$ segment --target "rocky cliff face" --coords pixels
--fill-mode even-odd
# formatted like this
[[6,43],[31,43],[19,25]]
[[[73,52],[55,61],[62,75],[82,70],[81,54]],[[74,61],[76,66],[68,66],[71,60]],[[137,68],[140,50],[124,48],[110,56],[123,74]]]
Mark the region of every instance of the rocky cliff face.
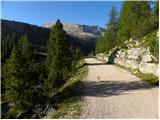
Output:
[[131,39],[125,43],[127,46],[127,48],[125,49],[117,49],[110,51],[110,53],[106,55],[101,53],[96,56],[97,59],[108,62],[109,63],[116,63],[121,65],[127,67],[134,69],[136,69],[144,73],[151,73],[155,75],[156,76],[158,76],[158,64],[155,62],[157,62],[156,57],[154,57],[151,53],[149,49],[149,47],[144,47],[140,44],[142,44],[142,42],[135,42]]
[[[73,36],[80,37],[78,38],[92,37],[92,38],[97,37],[103,33],[105,29],[97,26],[80,25],[76,24],[69,24],[63,23],[64,30],[69,34]],[[56,23],[54,22],[50,22],[45,24],[42,26],[46,28],[50,28]]]

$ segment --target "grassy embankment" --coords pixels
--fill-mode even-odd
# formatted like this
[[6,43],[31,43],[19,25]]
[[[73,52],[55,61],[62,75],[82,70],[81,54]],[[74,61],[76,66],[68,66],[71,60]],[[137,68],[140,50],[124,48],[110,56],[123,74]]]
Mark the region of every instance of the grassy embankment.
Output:
[[81,82],[87,74],[88,69],[86,65],[85,67],[84,60],[81,60],[78,65],[77,68],[75,75],[67,81],[63,87],[59,89],[57,93],[53,96],[52,101],[53,102],[54,102],[56,106],[56,110],[49,113],[49,117],[52,118],[79,118],[80,113],[81,109],[80,102],[81,104],[81,96],[83,93],[82,87],[79,86],[81,86]]
[[117,64],[115,64],[116,66],[126,70],[130,72],[134,75],[141,79],[151,83],[152,84],[158,86],[159,84],[159,78],[152,74],[147,74],[143,73],[136,69],[128,68],[130,67],[125,67],[121,65]]

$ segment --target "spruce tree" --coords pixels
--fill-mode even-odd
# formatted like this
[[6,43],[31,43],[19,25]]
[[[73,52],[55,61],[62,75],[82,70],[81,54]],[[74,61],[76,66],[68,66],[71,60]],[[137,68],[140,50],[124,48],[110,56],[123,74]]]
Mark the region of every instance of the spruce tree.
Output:
[[48,80],[45,81],[47,88],[49,88],[50,89],[59,87],[64,83],[68,76],[71,69],[72,59],[70,49],[70,44],[69,37],[65,31],[63,30],[63,26],[59,19],[56,23],[54,26],[53,26],[51,31],[47,47],[47,54],[46,65],[48,73]]
[[104,38],[106,42],[105,46],[106,44],[106,51],[109,52],[109,50],[115,46],[116,39],[117,29],[117,13],[115,7],[112,7],[112,9],[110,13],[110,18],[109,23],[108,23],[106,28],[107,28],[105,33],[104,34]]
[[28,61],[33,60],[34,56],[34,50],[31,44],[28,39],[27,35],[26,33],[23,37],[22,35],[19,41],[19,46],[22,52],[22,54],[25,58],[27,62]]
[[124,1],[120,14],[119,20],[118,23],[117,40],[117,44],[120,45],[121,45],[127,40],[130,38],[136,38],[141,37],[148,33],[150,29],[150,23],[149,19],[151,12],[149,5],[150,4],[146,1]]
[[96,43],[96,54],[100,53],[104,53],[106,50],[106,43],[104,38],[105,37],[101,35],[97,40]]
[[151,11],[150,6],[148,1],[139,1],[135,3],[133,10],[133,14],[135,14],[135,18],[138,18],[134,20],[133,18],[132,20],[133,22],[131,23],[133,23],[131,31],[131,37],[136,39],[137,38],[143,37],[145,35],[150,32],[151,28],[151,21],[150,23]]
[[103,52],[108,53],[110,49],[114,47],[116,42],[117,26],[117,13],[115,7],[112,7],[112,9],[110,13],[110,19],[106,27],[106,32],[105,30],[104,36],[100,36],[97,41],[96,46],[96,52],[98,53]]
[[152,29],[155,30],[153,29],[158,29],[159,27],[159,1],[155,1],[154,4],[155,4],[153,9],[152,12],[151,23],[152,21]]
[[[29,81],[30,85],[29,88],[32,88],[32,90],[30,98],[31,99],[33,100],[32,105],[34,105],[38,103],[42,103],[40,102],[43,101],[43,81],[39,78],[41,74],[42,70],[41,69],[42,66],[41,63],[36,63],[35,58],[35,56],[34,49],[27,36],[27,34],[26,34],[22,36],[21,37],[19,41],[19,44],[18,45],[20,49],[22,55],[25,60],[26,68],[27,66],[26,70],[28,71],[28,76],[26,76]],[[42,99],[38,101],[35,100],[39,98],[40,98]]]
[[32,100],[30,99],[31,95],[30,82],[29,84],[28,73],[27,68],[26,66],[24,57],[22,55],[20,50],[18,46],[14,47],[11,53],[11,54],[10,58],[9,58],[4,66],[3,71],[4,77],[5,95],[4,94],[6,102],[12,104],[11,109],[14,109],[14,111],[17,115],[22,113],[29,109],[32,105]]
[[1,39],[1,49],[2,47],[1,55],[1,59],[4,64],[6,60],[8,58],[9,58],[10,55],[13,48],[16,43],[15,38],[15,34],[2,34]]

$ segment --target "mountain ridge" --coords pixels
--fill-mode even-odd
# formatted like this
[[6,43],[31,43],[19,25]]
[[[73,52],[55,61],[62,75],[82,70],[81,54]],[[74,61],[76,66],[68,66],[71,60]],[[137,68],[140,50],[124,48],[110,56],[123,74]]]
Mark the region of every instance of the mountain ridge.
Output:
[[[87,37],[95,37],[95,38],[99,36],[103,33],[104,33],[105,29],[95,25],[91,26],[90,25],[86,25],[82,24],[84,25],[79,24],[69,23],[62,23],[65,31],[69,34],[74,35],[72,36],[76,36],[80,38]],[[57,22],[50,22],[43,24],[42,27],[46,28],[50,28]]]
[[[40,26],[34,25],[27,23],[16,21],[7,20],[1,19],[1,31],[4,36],[7,36],[7,34],[15,34],[17,40],[19,40],[21,36],[27,34],[28,37],[30,42],[38,49],[42,50],[40,51],[45,51],[45,47],[49,38],[50,30],[50,29]],[[82,32],[83,29],[84,31],[84,28],[79,28],[79,26],[77,26],[78,30],[80,29],[82,31],[79,32],[83,34],[78,34],[78,35],[70,33],[71,42],[76,46],[77,46],[82,50],[85,55],[90,54],[88,53],[95,50],[95,48],[96,40],[98,36],[99,35],[94,35],[94,33]],[[74,25],[71,25],[71,29],[73,26]],[[3,38],[2,41],[4,42]],[[68,33],[67,30],[66,32]]]

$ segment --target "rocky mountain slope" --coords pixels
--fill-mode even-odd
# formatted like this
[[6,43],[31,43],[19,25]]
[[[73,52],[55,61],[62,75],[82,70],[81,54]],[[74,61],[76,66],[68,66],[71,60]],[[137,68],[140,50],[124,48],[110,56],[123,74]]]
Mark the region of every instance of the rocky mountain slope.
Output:
[[[7,36],[7,34],[15,34],[17,40],[23,35],[27,34],[28,37],[31,43],[35,46],[42,46],[46,44],[46,42],[49,38],[50,30],[39,26],[26,23],[15,21],[13,21],[1,19],[1,34],[5,36]],[[3,39],[2,40],[3,42]]]
[[[63,23],[64,30],[69,34],[80,38],[85,38],[90,37],[95,38],[102,34],[105,30],[106,29],[96,26],[91,26],[85,25],[73,24]],[[45,28],[50,28],[56,23],[54,22],[48,22],[50,23],[46,23],[42,26]]]
[[[50,29],[47,28],[51,28],[55,23],[56,22],[52,22],[44,24],[43,27],[38,26],[16,21],[13,21],[1,19],[1,34],[5,36],[7,36],[7,34],[15,34],[17,40],[19,40],[19,38],[26,33],[30,41],[35,47],[40,48],[45,48],[48,38],[49,40]],[[95,49],[96,39],[100,34],[104,32],[104,29],[97,26],[80,25],[74,24],[68,24],[62,23],[65,25],[63,25],[66,32],[70,35],[72,43],[80,48],[85,55],[86,55],[91,52]],[[4,41],[3,38],[2,41]]]

